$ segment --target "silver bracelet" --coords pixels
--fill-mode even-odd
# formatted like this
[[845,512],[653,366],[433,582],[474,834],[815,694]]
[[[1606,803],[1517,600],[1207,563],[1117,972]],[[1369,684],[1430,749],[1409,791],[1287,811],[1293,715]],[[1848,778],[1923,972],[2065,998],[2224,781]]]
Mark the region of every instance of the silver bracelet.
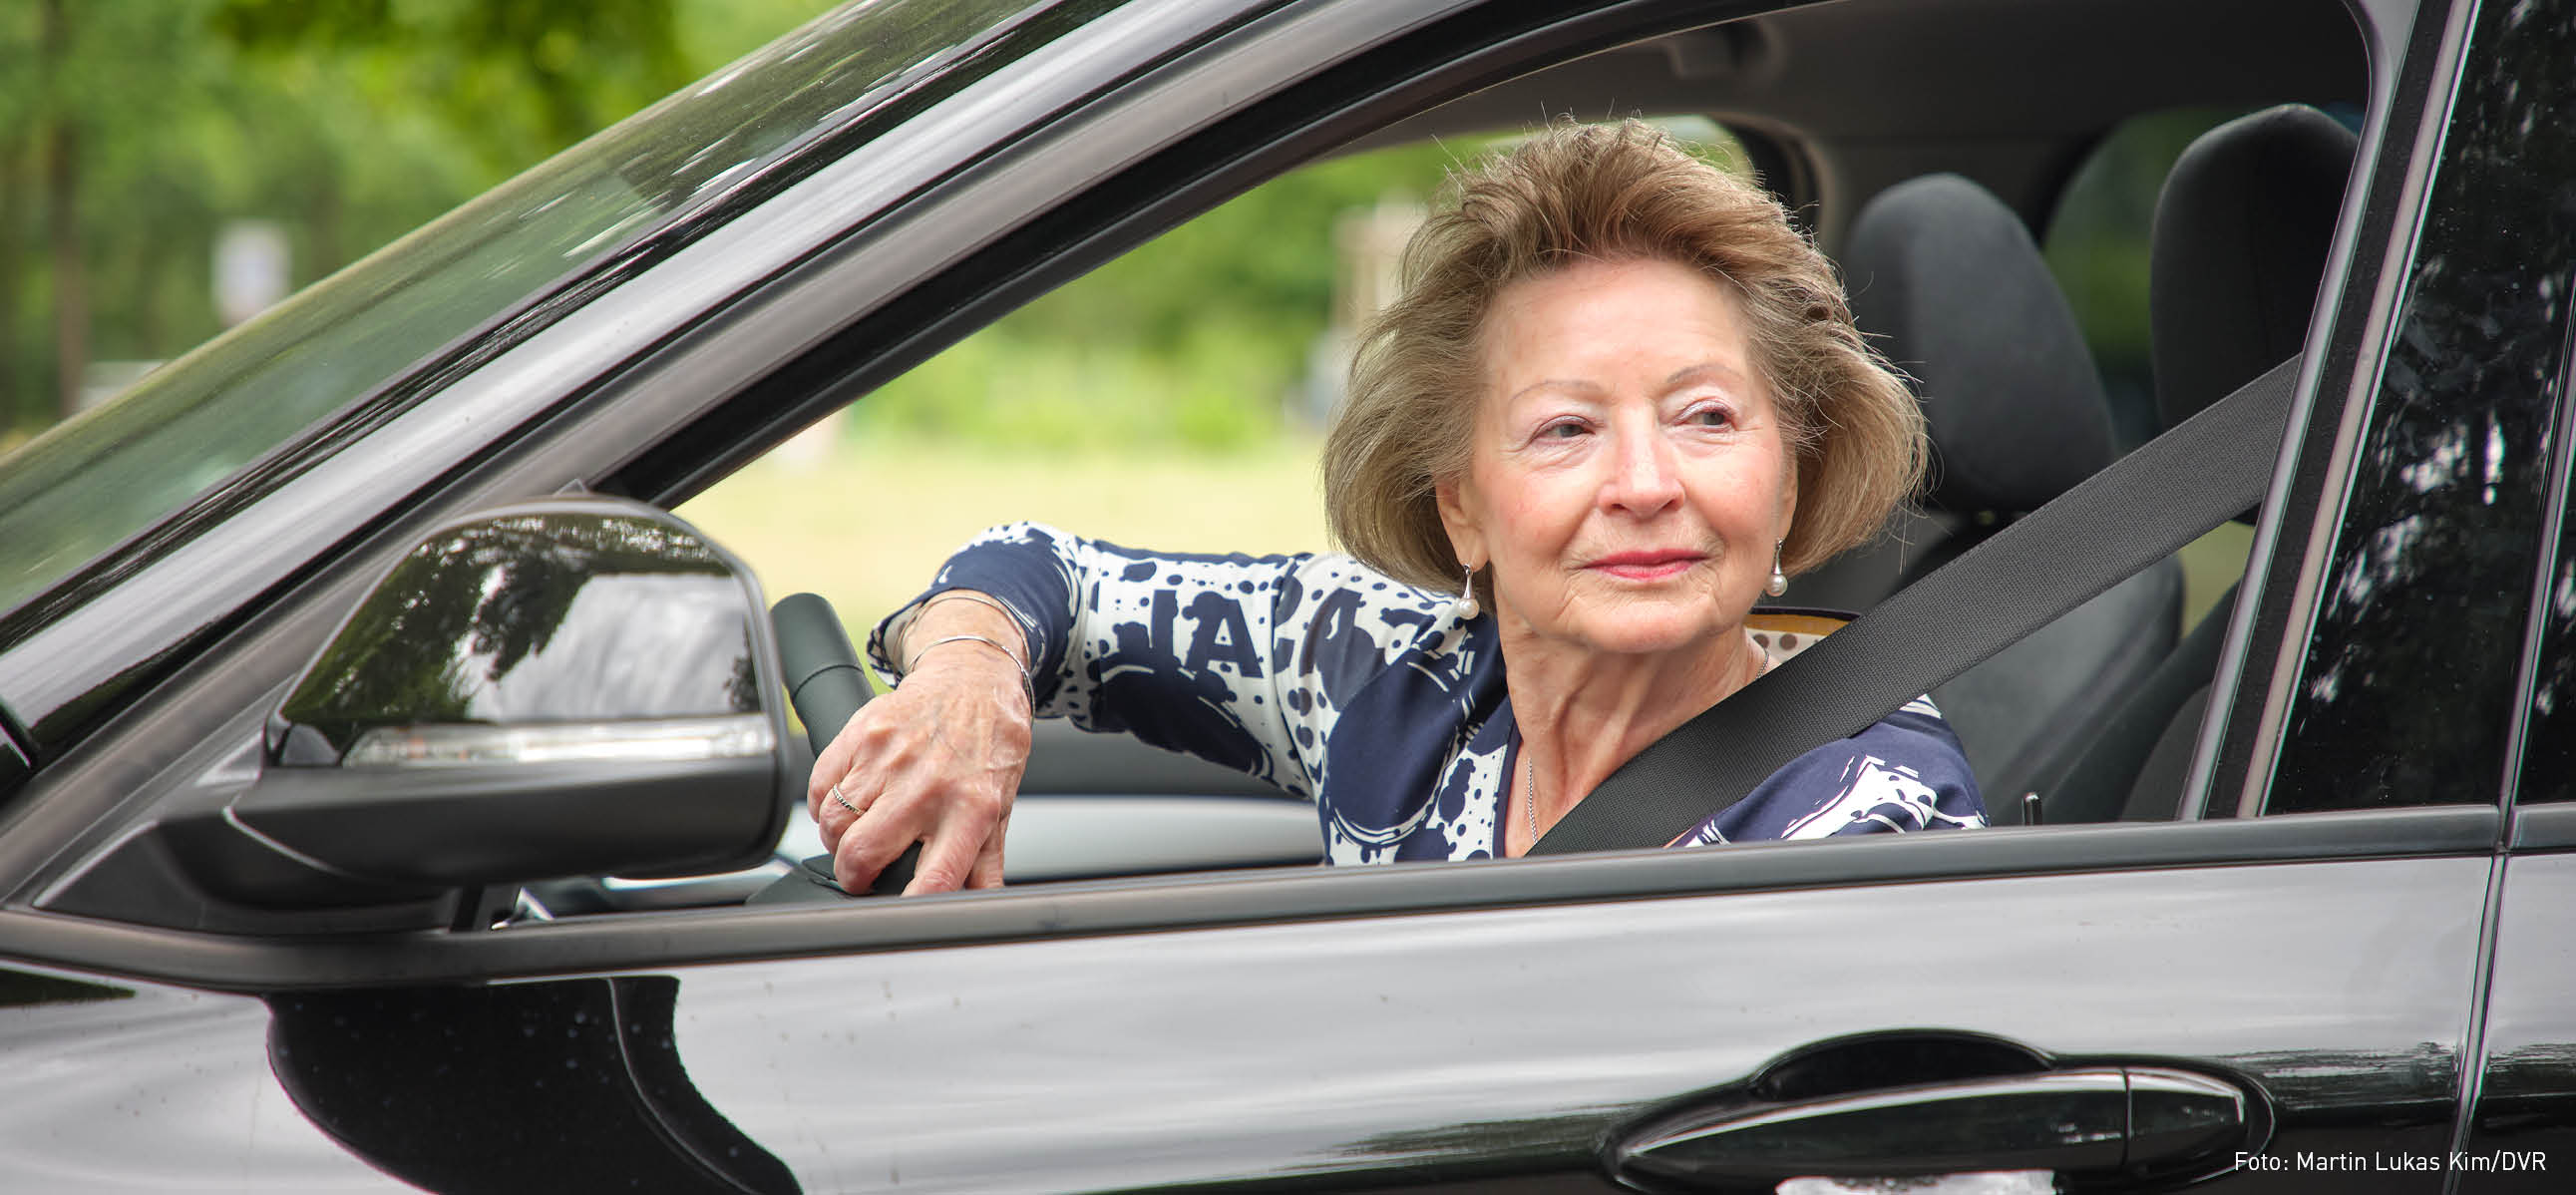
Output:
[[915,622],[937,604],[946,600],[963,600],[992,609],[1022,634],[1023,650],[1018,653],[1011,652],[1006,644],[994,643],[1005,651],[1022,670],[1024,685],[1031,697],[1031,709],[1035,708],[1035,686],[1036,662],[1034,657],[1035,637],[1021,618],[997,599],[975,590],[959,588],[943,591],[923,601],[913,615]]
[[964,642],[981,643],[999,652],[1012,662],[1019,675],[1032,712],[1036,709],[1033,674],[1005,644],[989,637],[973,634],[958,634],[938,638],[916,650],[903,671],[906,677],[914,671],[920,659],[929,651],[945,644]]
[[[1022,631],[1024,641],[1033,638],[1020,618],[998,600],[977,591],[965,589],[952,589],[937,594],[922,602],[914,617],[918,618],[932,607],[945,600],[964,600],[987,607],[1002,615],[1014,628]],[[1023,666],[1034,671],[1033,664]]]

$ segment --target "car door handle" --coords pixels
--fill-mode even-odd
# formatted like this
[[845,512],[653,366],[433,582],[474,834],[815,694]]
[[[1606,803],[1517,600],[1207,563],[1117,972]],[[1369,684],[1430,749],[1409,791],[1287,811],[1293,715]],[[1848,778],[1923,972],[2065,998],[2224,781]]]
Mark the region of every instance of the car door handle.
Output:
[[2166,1066],[2099,1065],[1850,1093],[1789,1103],[1747,1105],[1739,1100],[1665,1116],[1614,1142],[1605,1159],[1618,1177],[1651,1190],[1729,1190],[1765,1187],[1790,1177],[1905,1177],[1968,1171],[2037,1170],[2109,1176],[2124,1172],[2171,1172],[2243,1142],[2248,1130],[2248,1096],[2234,1084]]

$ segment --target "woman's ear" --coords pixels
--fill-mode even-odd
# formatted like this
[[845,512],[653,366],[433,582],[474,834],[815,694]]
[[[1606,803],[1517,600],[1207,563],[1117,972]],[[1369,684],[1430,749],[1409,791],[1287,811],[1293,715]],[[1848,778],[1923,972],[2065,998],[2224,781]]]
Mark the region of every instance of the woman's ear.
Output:
[[1485,549],[1480,526],[1469,512],[1468,494],[1462,491],[1463,481],[1454,479],[1435,482],[1435,502],[1438,513],[1461,567],[1471,571],[1483,568],[1490,558]]

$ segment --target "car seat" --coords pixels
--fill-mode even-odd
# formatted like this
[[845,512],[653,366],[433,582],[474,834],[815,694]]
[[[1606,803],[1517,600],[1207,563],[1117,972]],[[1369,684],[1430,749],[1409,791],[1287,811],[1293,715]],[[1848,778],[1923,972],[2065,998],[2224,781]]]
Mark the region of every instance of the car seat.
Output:
[[[2183,151],[2160,193],[2151,240],[2151,344],[2159,413],[2168,429],[2302,350],[2356,147],[2354,133],[2317,108],[2286,104],[2235,119],[2205,133]],[[2231,585],[2212,612],[2116,711],[2067,740],[2064,761],[2050,767],[2044,806],[2051,821],[2165,820],[2176,814],[2238,588]]]
[[[2024,224],[1999,198],[1964,177],[1939,173],[1898,184],[1871,200],[1856,219],[1843,263],[1856,322],[1894,363],[1912,376],[1930,428],[1935,468],[1931,502],[1947,523],[1916,521],[1908,530],[1923,535],[1888,591],[1938,567],[2112,462],[2116,456],[2107,394],[2075,319]],[[1956,731],[1985,792],[1990,817],[2001,824],[2019,821],[2020,799],[2069,735],[2101,719],[2172,650],[2178,631],[2182,585],[2179,565],[2169,559],[2149,568],[1937,689],[1932,696]],[[1816,589],[1792,589],[1802,603],[1823,603]],[[1863,593],[1855,609],[1884,595]]]

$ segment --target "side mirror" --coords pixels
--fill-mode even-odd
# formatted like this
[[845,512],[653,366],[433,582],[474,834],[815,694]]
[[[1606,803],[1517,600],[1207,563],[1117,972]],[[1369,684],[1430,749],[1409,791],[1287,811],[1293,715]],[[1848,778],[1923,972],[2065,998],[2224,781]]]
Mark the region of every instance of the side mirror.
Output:
[[217,816],[170,824],[172,851],[206,890],[246,904],[278,908],[348,907],[414,900],[453,890],[576,874],[677,875],[746,867],[766,856],[782,827],[779,664],[762,597],[748,569],[674,515],[621,499],[568,497],[515,504],[436,529],[403,558],[349,616],[269,720],[258,778]]

